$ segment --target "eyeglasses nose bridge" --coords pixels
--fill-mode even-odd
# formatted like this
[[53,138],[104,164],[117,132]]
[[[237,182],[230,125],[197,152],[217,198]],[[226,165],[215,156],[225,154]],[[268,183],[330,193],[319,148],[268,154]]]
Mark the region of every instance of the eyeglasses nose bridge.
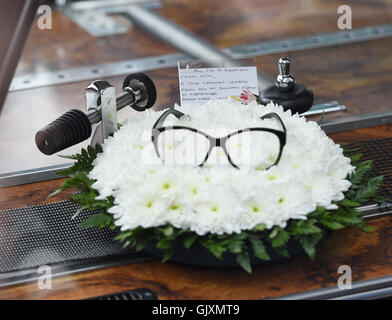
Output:
[[209,137],[210,141],[210,147],[207,156],[207,157],[206,161],[210,155],[212,151],[215,147],[220,148],[222,148],[226,156],[229,157],[226,147],[225,143],[227,139],[227,137],[219,138]]
[[228,137],[223,137],[219,138],[209,137],[210,141],[210,151],[215,147],[221,147],[227,154],[226,145],[226,141]]

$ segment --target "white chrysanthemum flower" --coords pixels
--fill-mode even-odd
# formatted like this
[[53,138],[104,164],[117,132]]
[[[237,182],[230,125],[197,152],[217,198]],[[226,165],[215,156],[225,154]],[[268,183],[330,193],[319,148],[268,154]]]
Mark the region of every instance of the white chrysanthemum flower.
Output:
[[342,149],[326,136],[317,123],[311,122],[300,116],[271,103],[266,106],[260,106],[253,102],[247,105],[242,105],[230,99],[210,101],[203,106],[187,105],[175,107],[189,116],[178,119],[169,116],[164,125],[182,125],[196,128],[216,137],[221,137],[237,130],[252,127],[264,127],[279,130],[280,124],[274,119],[260,119],[264,114],[275,112],[281,117],[287,129],[287,142],[278,165],[264,171],[267,162],[273,160],[274,141],[261,135],[251,146],[247,145],[238,137],[232,140],[229,151],[237,161],[245,162],[249,156],[249,166],[243,166],[238,170],[231,166],[221,148],[215,148],[207,162],[202,168],[191,165],[165,164],[156,154],[151,139],[151,128],[162,112],[149,111],[137,113],[125,122],[120,130],[103,144],[103,153],[99,154],[89,175],[95,182],[93,186],[99,191],[98,200],[110,196],[115,197],[115,205],[110,210],[122,230],[130,230],[140,226],[144,228],[160,226],[169,223],[178,228],[189,229],[200,235],[208,233],[223,234],[239,233],[261,224],[269,228],[276,226],[285,227],[289,219],[305,219],[318,205],[333,209],[337,207],[332,202],[342,200],[351,183],[345,177],[355,169],[350,164],[350,159],[343,156]]

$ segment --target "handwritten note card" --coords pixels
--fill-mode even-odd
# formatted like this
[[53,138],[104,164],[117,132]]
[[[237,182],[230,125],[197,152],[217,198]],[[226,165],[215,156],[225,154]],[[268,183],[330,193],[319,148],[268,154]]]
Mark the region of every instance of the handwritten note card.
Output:
[[258,90],[257,71],[255,66],[250,67],[233,67],[211,68],[179,69],[180,92],[181,98],[181,103],[188,102],[192,103],[205,102],[211,99],[223,99],[233,95],[239,96],[243,89],[248,89],[253,93],[258,94]]

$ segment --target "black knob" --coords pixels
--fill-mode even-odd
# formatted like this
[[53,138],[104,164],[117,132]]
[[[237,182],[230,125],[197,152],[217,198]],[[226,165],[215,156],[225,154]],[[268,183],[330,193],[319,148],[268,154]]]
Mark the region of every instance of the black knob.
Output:
[[138,73],[129,75],[124,79],[123,84],[123,90],[130,86],[134,91],[142,88],[142,96],[139,101],[132,106],[135,110],[140,111],[144,111],[150,108],[155,104],[157,96],[156,88],[154,82],[146,74],[142,73]]
[[313,106],[314,96],[311,89],[301,84],[296,84],[294,77],[290,73],[290,60],[286,57],[281,57],[278,64],[280,73],[277,77],[276,84],[269,87],[262,91],[260,100],[262,104],[266,104],[272,101],[282,106],[286,110],[290,109],[294,113],[303,113],[307,111]]
[[40,151],[46,155],[50,155],[83,141],[90,137],[92,130],[90,121],[84,112],[76,109],[72,109],[64,114],[36,133],[35,140],[37,146]]

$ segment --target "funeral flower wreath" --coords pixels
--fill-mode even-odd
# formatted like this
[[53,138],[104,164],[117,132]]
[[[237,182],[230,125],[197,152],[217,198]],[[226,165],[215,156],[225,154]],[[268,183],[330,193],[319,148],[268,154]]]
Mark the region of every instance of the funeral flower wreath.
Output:
[[[79,225],[83,228],[93,227],[119,229],[117,239],[127,246],[133,246],[138,250],[142,250],[151,243],[165,252],[164,261],[170,259],[176,246],[181,245],[190,250],[192,246],[201,246],[208,250],[218,259],[226,252],[235,255],[237,263],[247,272],[251,272],[250,254],[262,260],[269,260],[267,246],[283,257],[289,256],[288,246],[290,242],[297,242],[311,258],[315,258],[316,244],[331,231],[352,226],[368,232],[372,228],[365,226],[361,215],[355,208],[370,199],[379,202],[383,200],[375,194],[382,182],[382,176],[369,178],[372,161],[360,161],[361,154],[355,154],[355,150],[345,150],[326,136],[319,125],[272,103],[262,107],[254,101],[244,105],[229,97],[227,100],[212,100],[204,105],[183,105],[174,107],[190,117],[171,117],[165,121],[172,125],[191,126],[215,136],[223,136],[234,130],[253,127],[264,127],[279,130],[279,123],[272,118],[261,119],[264,114],[276,113],[283,122],[287,132],[287,139],[279,163],[265,170],[262,163],[253,163],[249,166],[234,168],[218,148],[214,148],[215,156],[202,167],[172,163],[167,165],[156,153],[151,138],[151,128],[164,111],[157,112],[150,110],[136,114],[121,125],[119,130],[102,145],[91,146],[74,155],[65,157],[75,160],[73,166],[60,173],[68,178],[58,192],[74,187],[79,190],[70,198],[81,206],[76,214],[84,210],[100,210]],[[270,141],[262,141],[267,150]],[[257,152],[257,146],[251,150]]]

